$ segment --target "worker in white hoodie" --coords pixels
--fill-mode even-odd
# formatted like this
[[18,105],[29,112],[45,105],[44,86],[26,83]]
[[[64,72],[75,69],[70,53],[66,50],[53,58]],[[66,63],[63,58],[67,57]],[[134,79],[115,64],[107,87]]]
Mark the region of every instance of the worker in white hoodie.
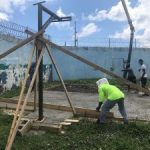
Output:
[[[99,118],[97,122],[102,124],[105,123],[107,111],[108,113],[112,107],[113,108],[117,103],[118,105],[118,107],[119,111],[123,118],[124,122],[124,124],[128,124],[128,120],[124,104],[124,97],[125,97],[123,92],[120,89],[113,85],[110,85],[107,79],[105,78],[103,78],[99,80],[95,83],[98,85],[99,103],[99,104],[96,109],[98,112],[100,109],[101,108],[101,110]],[[100,107],[102,106],[102,108]]]

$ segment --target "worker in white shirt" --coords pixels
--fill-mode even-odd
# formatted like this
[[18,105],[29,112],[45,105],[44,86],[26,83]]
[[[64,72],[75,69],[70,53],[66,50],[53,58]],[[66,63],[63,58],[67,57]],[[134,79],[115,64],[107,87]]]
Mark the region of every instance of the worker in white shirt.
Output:
[[141,59],[138,60],[140,61],[138,61],[140,65],[141,66],[139,70],[140,74],[140,79],[141,85],[144,89],[146,87],[147,79],[146,66],[144,63],[145,62]]

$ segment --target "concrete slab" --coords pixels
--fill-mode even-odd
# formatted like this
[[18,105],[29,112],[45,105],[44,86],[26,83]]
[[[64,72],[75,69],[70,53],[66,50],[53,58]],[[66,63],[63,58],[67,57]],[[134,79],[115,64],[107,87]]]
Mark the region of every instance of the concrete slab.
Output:
[[[150,120],[150,97],[148,96],[139,97],[137,93],[126,93],[125,104],[129,118],[145,119]],[[77,107],[83,107],[91,109],[95,109],[97,105],[98,101],[98,94],[94,93],[85,93],[73,92],[69,92],[70,96],[72,100],[73,105]],[[52,104],[69,105],[65,95],[64,92],[56,91],[44,91],[44,102],[47,102]],[[113,114],[117,117],[121,117],[121,116],[118,111],[118,107],[116,106],[110,111],[115,113]]]
[[[138,118],[136,119],[143,119],[150,120],[150,98],[149,96],[139,97],[138,94],[132,93],[127,93],[126,96],[125,100],[125,104],[127,111],[128,117],[132,119]],[[69,94],[72,100],[73,105],[77,107],[89,108],[90,109],[95,109],[98,103],[98,94],[96,93],[85,93],[73,92],[69,92]],[[64,92],[56,91],[44,91],[44,103],[47,103],[61,105],[65,105],[69,106],[69,104],[65,95]],[[68,119],[68,118],[72,117],[72,113],[70,112],[57,111],[53,110],[48,110],[44,109],[44,116],[51,119],[47,119],[52,123],[53,122],[64,121],[64,119]],[[121,117],[118,111],[117,105],[110,111],[115,113],[113,114],[117,117]],[[38,114],[37,112],[32,116],[35,118],[37,118]],[[33,101],[33,95],[32,93],[31,98],[29,101]]]

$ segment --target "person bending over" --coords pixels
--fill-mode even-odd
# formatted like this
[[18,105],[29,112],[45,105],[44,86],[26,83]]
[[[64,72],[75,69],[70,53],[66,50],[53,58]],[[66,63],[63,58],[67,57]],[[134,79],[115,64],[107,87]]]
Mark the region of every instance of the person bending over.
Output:
[[96,106],[96,111],[99,111],[101,107],[101,110],[100,115],[97,121],[97,123],[104,124],[106,120],[106,116],[107,114],[110,110],[111,109],[117,104],[118,106],[119,111],[123,118],[124,122],[124,124],[128,124],[128,120],[126,110],[124,104],[124,97],[125,97],[123,92],[120,89],[113,85],[110,85],[107,79],[105,78],[101,78],[103,79],[99,79],[96,83],[98,87],[99,101],[99,103],[97,107]]

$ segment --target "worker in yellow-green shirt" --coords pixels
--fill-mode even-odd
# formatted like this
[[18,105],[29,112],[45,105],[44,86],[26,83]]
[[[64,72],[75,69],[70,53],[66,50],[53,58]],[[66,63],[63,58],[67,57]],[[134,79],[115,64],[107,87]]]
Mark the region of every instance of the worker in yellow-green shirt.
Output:
[[96,108],[97,111],[99,111],[101,107],[101,111],[98,121],[97,119],[97,123],[101,123],[101,124],[105,123],[107,112],[109,112],[111,108],[112,109],[116,104],[118,105],[118,109],[124,120],[124,124],[128,124],[128,120],[124,104],[124,97],[125,97],[123,92],[120,89],[113,85],[110,85],[107,79],[105,78],[101,78],[103,79],[99,79],[96,83],[98,87],[99,100],[99,104]]

